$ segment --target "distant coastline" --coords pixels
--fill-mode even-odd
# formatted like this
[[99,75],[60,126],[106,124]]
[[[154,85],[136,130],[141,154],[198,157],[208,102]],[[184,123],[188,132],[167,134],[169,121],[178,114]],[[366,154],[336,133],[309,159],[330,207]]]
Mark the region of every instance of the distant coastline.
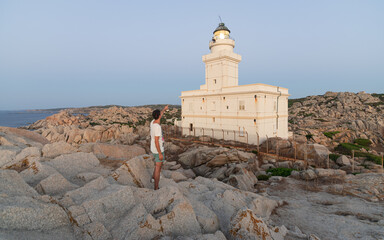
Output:
[[[109,108],[114,106],[119,107],[126,108],[143,107],[147,107],[153,109],[158,108],[160,109],[166,105],[164,104],[159,104],[157,105],[153,105],[131,106],[109,105],[103,106],[94,106],[78,108],[63,108],[41,109],[15,110],[0,110],[0,126],[11,127],[24,127],[29,125],[39,120],[44,119],[47,117],[57,113],[63,110],[66,110],[72,114],[76,115],[79,114],[88,115],[91,111]],[[181,108],[181,105],[168,105],[177,108]]]
[[35,110],[30,110],[8,111],[10,110],[4,111],[0,110],[0,126],[11,127],[16,127],[14,128],[27,126],[41,119],[44,119],[49,116],[57,113],[60,111],[54,110],[47,110],[43,111]]

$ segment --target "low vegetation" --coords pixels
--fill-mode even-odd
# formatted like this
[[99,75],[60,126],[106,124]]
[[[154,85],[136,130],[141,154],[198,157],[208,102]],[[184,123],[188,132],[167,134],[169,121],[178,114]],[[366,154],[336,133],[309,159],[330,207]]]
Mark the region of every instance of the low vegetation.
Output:
[[356,139],[355,138],[354,143],[362,146],[368,147],[373,143],[368,139],[364,139],[358,138],[360,139]]
[[331,131],[329,132],[323,132],[323,134],[327,137],[331,139],[333,139],[333,135],[334,136],[339,133],[341,132],[339,131]]
[[361,145],[350,143],[341,143],[334,149],[338,152],[342,154],[350,155],[352,154],[352,150],[357,151],[361,150],[362,148],[366,148],[364,149],[369,150],[369,148]]
[[273,169],[269,169],[268,168],[267,173],[271,173],[271,176],[278,176],[287,177],[291,175],[291,172],[295,169],[287,168],[271,168]]
[[[367,161],[371,161],[377,164],[381,164],[381,161],[382,157],[380,156],[375,155],[371,153],[361,151],[363,148],[369,151],[369,147],[357,144],[349,143],[341,143],[334,149],[337,151],[342,154],[348,155],[352,155],[352,150],[354,150],[354,156],[357,157],[365,157]],[[367,145],[369,141],[370,142],[368,139],[360,139],[363,140],[368,140],[368,141],[358,141],[356,142],[362,143]],[[330,159],[336,158],[337,160],[336,155],[339,155],[337,154],[330,154]]]
[[362,152],[359,151],[355,153],[355,156],[358,157],[364,157],[367,159],[365,160],[371,161],[375,163],[380,165],[381,163],[381,161],[382,157],[380,156],[375,155],[370,153]]
[[306,135],[306,138],[309,142],[309,140],[313,139],[313,134],[310,133]]
[[336,160],[342,155],[338,154],[331,153],[330,155],[329,153],[329,157],[332,161],[336,162]]
[[260,181],[265,181],[270,180],[268,179],[272,176],[268,175],[259,175],[258,177],[257,175],[257,179]]
[[101,125],[99,123],[93,122],[88,123],[92,126]]

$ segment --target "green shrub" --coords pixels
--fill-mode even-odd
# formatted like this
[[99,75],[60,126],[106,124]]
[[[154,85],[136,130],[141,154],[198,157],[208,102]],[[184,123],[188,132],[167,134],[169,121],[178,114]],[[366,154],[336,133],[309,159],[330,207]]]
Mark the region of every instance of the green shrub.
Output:
[[366,159],[366,160],[374,162],[377,164],[381,164],[381,158],[382,160],[381,156],[379,156],[369,153],[363,152],[357,151],[359,152],[355,152],[355,156],[358,157],[365,157]]
[[93,122],[88,123],[92,126],[101,125],[99,123]]
[[355,143],[362,146],[368,147],[373,143],[368,139],[364,139],[358,138],[360,139],[355,139],[354,142]]
[[252,154],[253,153],[257,155],[258,153],[258,151],[256,150],[252,150]]
[[313,134],[310,134],[310,133],[306,135],[307,140],[313,139]]
[[258,178],[257,179],[260,181],[266,181],[271,177],[268,175],[260,175],[256,177]]
[[341,143],[334,149],[337,151],[343,154],[351,155],[352,154],[352,150],[358,151],[359,150],[362,148],[369,150],[369,148],[359,145],[351,143]]
[[336,162],[336,160],[342,155],[336,154],[329,154],[329,158],[335,162]]
[[339,133],[341,132],[339,131],[333,131],[329,132],[323,132],[324,135],[329,138],[332,139],[334,135],[338,134]]
[[295,169],[287,168],[272,168],[274,169],[269,169],[268,168],[267,173],[271,173],[273,177],[274,176],[281,176],[286,177],[292,174],[290,173]]

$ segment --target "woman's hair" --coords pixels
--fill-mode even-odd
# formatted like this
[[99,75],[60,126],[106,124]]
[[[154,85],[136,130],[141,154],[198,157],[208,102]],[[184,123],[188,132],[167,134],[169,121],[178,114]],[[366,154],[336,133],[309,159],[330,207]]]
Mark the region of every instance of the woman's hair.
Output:
[[152,114],[153,118],[156,120],[159,118],[160,114],[160,110],[157,109],[153,111]]

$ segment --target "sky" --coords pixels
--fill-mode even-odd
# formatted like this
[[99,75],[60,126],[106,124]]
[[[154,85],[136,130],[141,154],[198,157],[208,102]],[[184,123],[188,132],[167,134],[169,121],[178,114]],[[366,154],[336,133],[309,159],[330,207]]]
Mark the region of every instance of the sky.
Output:
[[243,57],[239,65],[239,84],[263,83],[288,88],[292,98],[323,94],[327,91],[338,91],[384,93],[384,0],[331,0],[313,1],[303,0],[203,1],[156,1],[44,0],[0,0],[0,110],[39,109],[65,107],[81,107],[112,104],[128,106],[151,104],[179,104],[181,91],[198,89],[205,81],[205,69],[201,56],[209,53],[209,42],[221,16],[236,42],[234,51]]

